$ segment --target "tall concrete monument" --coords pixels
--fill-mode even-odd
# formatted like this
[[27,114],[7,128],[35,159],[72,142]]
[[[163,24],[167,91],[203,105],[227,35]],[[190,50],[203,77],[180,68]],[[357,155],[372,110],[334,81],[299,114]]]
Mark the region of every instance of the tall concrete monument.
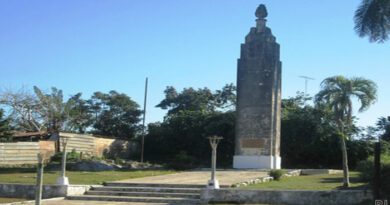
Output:
[[281,169],[280,146],[280,120],[281,98],[281,63],[279,59],[279,44],[276,43],[275,38],[272,34],[270,28],[266,27],[266,23],[267,11],[265,5],[260,5],[255,12],[257,24],[255,28],[251,28],[249,33],[245,39],[245,44],[241,44],[241,55],[238,61],[237,84],[237,109],[235,141],[235,155],[233,161],[233,168],[264,168]]

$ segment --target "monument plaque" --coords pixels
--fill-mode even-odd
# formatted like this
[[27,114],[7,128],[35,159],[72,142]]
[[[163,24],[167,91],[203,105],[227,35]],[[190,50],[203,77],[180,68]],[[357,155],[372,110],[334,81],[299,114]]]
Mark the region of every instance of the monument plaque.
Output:
[[245,39],[245,43],[241,45],[241,54],[238,60],[237,85],[237,111],[235,141],[235,154],[233,164],[233,168],[263,168],[280,169],[281,160],[280,155],[280,117],[281,95],[281,63],[279,59],[279,46],[271,32],[270,28],[266,27],[266,18],[268,14],[264,5],[260,5],[256,10],[257,24],[255,28],[251,28],[249,33]]

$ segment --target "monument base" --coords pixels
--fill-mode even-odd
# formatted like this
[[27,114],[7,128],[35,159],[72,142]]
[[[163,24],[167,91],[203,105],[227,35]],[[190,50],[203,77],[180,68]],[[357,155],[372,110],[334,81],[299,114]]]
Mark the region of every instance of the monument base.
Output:
[[208,182],[207,189],[219,189],[220,188],[219,183],[219,181],[217,180],[209,180]]
[[281,169],[281,157],[268,156],[264,155],[235,155],[233,159],[233,168],[242,169]]
[[69,185],[69,181],[68,177],[63,177],[61,176],[57,178],[57,180],[56,184],[59,185]]

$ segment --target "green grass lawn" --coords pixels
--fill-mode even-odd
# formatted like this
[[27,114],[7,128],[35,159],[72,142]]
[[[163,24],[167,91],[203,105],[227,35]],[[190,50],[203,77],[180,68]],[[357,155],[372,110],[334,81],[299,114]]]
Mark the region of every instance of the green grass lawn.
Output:
[[[244,187],[239,187],[245,189],[253,189],[276,190],[333,190],[342,189],[341,187],[343,183],[343,174],[335,174],[331,175],[325,174],[323,175],[313,175],[303,176],[289,177],[283,178],[279,181],[274,181],[262,183],[254,184]],[[368,189],[368,185],[360,181],[358,177],[359,172],[350,172],[350,179],[351,187],[347,189]]]
[[[171,170],[126,170],[120,171],[107,171],[93,172],[71,171],[67,171],[66,174],[71,184],[87,184],[85,185],[101,184],[106,181],[113,181],[127,179],[144,177],[161,175],[175,173],[175,171]],[[1,170],[0,173],[0,183],[36,183],[36,173],[32,172],[15,172],[11,171]],[[57,179],[60,175],[60,171],[48,171],[44,173],[43,184],[55,184]]]

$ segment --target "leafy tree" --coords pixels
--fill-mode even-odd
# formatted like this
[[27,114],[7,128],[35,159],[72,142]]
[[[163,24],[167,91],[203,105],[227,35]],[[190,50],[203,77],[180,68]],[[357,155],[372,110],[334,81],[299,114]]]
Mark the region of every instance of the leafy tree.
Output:
[[11,128],[9,124],[9,119],[3,119],[4,115],[4,110],[0,109],[0,142],[7,142],[12,140],[12,135]]
[[93,133],[103,135],[114,137],[127,139],[134,138],[139,128],[138,124],[140,120],[141,111],[138,104],[125,94],[121,94],[115,91],[111,91],[107,94],[99,92],[95,92],[91,98],[93,101],[93,112],[96,112],[97,119],[93,124]]
[[43,110],[42,105],[36,95],[31,94],[27,89],[23,88],[17,90],[10,90],[10,89],[0,92],[0,104],[1,104],[9,108],[11,112],[10,116],[11,122],[18,130],[23,131],[31,132],[36,131],[45,131],[46,129],[47,123],[46,119],[43,115]]
[[70,98],[69,101],[71,102],[71,106],[69,116],[69,120],[66,124],[66,130],[72,132],[80,133],[84,133],[88,130],[86,129],[91,126],[93,121],[93,111],[94,107],[90,107],[89,102],[81,98],[82,93],[78,93]]
[[65,123],[69,118],[70,111],[73,103],[73,101],[69,100],[65,103],[63,97],[63,92],[54,87],[51,88],[51,93],[44,93],[36,86],[34,86],[34,91],[39,100],[39,102],[41,109],[37,110],[37,112],[40,112],[42,117],[46,119],[47,125],[47,131],[50,133],[57,133],[61,131],[64,127]]
[[358,8],[355,13],[354,19],[355,23],[355,30],[360,37],[368,36],[371,42],[377,42],[381,43],[387,40],[389,35],[390,29],[390,0],[362,0],[362,2]]
[[379,118],[376,125],[378,126],[376,127],[378,132],[382,132],[379,134],[381,135],[381,139],[390,142],[390,117],[386,118],[384,117],[380,117],[382,118]]
[[320,106],[328,106],[333,112],[334,116],[334,120],[337,124],[338,129],[341,141],[341,146],[343,162],[344,184],[345,188],[349,186],[348,159],[345,141],[347,137],[345,130],[346,127],[351,129],[352,123],[352,98],[356,97],[361,104],[359,112],[365,111],[376,99],[376,84],[372,81],[362,78],[353,78],[349,79],[342,76],[333,76],[325,79],[321,84],[322,88],[315,98],[316,104]]
[[231,111],[225,112],[213,112],[207,113],[200,111],[190,111],[181,111],[176,114],[168,116],[162,123],[152,123],[148,125],[148,134],[145,140],[145,158],[149,160],[163,162],[176,169],[186,169],[201,166],[209,166],[211,149],[208,141],[206,137],[213,135],[223,136],[224,138],[220,143],[218,147],[218,166],[229,166],[232,162],[234,151],[234,133],[235,113]]
[[218,90],[213,93],[207,88],[200,89],[196,90],[192,88],[186,88],[179,94],[174,87],[168,86],[164,92],[165,94],[165,99],[160,102],[156,107],[160,107],[162,109],[168,109],[168,115],[175,114],[181,111],[195,111],[210,112],[214,111],[218,109],[226,109],[234,107],[236,97],[235,93],[237,88],[232,84],[228,84],[223,87],[222,90]]

